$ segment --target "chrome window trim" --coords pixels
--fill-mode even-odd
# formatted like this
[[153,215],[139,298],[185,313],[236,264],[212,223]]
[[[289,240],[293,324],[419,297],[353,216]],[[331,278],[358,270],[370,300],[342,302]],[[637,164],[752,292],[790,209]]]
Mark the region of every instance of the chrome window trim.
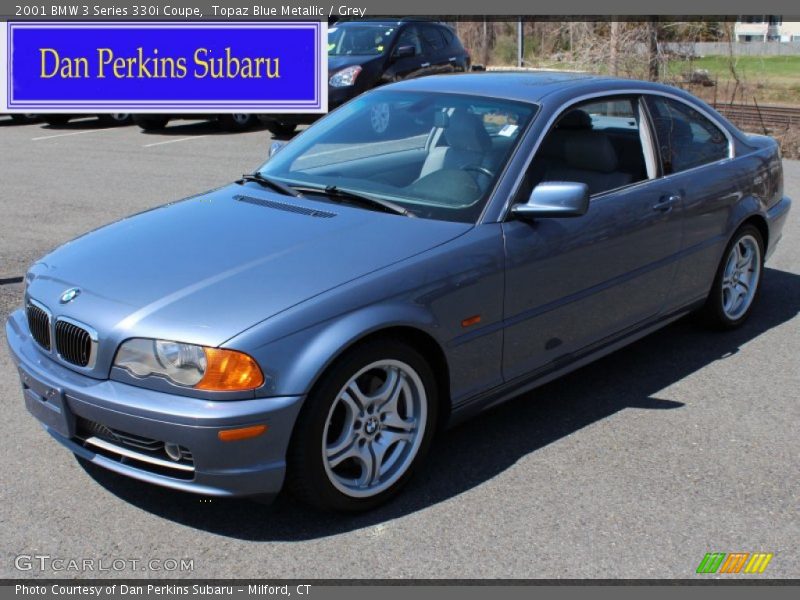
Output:
[[[95,366],[98,352],[98,341],[99,337],[97,331],[81,322],[64,316],[58,316],[52,326],[53,338],[52,350],[56,355],[60,361],[72,368],[80,369],[86,371],[92,370]],[[55,336],[55,326],[60,321],[62,321],[85,330],[89,334],[91,343],[90,346],[90,354],[88,362],[86,366],[81,366],[65,359],[61,355],[58,351]]]
[[[707,166],[719,164],[735,158],[735,147],[733,137],[729,130],[720,121],[701,106],[695,104],[683,97],[665,91],[632,87],[590,93],[575,97],[560,105],[548,120],[542,133],[536,141],[529,157],[524,166],[517,175],[511,189],[500,210],[497,222],[503,223],[507,220],[513,200],[519,192],[524,176],[528,171],[544,139],[550,131],[557,118],[574,105],[590,100],[599,98],[632,95],[641,96],[651,95],[673,99],[695,110],[707,118],[718,128],[722,131],[728,141],[728,157],[723,159],[694,167],[680,172],[667,175],[662,174],[654,179],[643,180],[637,184],[659,181],[678,175],[682,175]],[[494,201],[494,196],[503,177],[498,180],[490,200],[484,208],[479,223],[483,223],[488,208]],[[591,197],[609,193],[616,190],[608,190]],[[512,155],[506,163],[507,168],[510,164],[514,157]],[[522,139],[518,141],[517,151],[521,146]],[[533,125],[533,119],[529,126]]]

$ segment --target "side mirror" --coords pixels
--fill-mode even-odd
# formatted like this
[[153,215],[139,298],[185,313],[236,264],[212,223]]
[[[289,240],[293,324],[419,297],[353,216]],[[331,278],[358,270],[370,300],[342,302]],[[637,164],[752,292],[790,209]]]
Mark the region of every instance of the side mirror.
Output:
[[411,45],[403,45],[396,48],[393,54],[393,58],[397,59],[401,58],[405,58],[412,57],[416,55],[416,48]]
[[589,194],[588,187],[585,183],[569,182],[545,182],[536,186],[527,202],[514,205],[511,210],[512,214],[522,219],[578,217],[585,214],[589,206]]
[[269,147],[268,158],[271,158],[286,145],[286,142],[280,141],[272,141]]

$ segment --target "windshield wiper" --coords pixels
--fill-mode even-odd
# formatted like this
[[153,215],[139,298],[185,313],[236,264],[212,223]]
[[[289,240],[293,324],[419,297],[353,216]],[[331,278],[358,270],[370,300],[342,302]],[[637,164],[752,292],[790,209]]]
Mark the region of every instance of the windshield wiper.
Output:
[[340,188],[335,185],[331,185],[323,187],[305,187],[297,186],[296,190],[308,191],[308,192],[324,194],[335,200],[344,201],[360,205],[367,208],[376,209],[384,212],[411,217],[415,216],[403,207],[393,202],[364,194],[347,190]]
[[290,196],[297,197],[301,197],[302,195],[299,191],[275,179],[267,177],[258,172],[247,174],[243,174],[241,181],[255,181],[263,186]]

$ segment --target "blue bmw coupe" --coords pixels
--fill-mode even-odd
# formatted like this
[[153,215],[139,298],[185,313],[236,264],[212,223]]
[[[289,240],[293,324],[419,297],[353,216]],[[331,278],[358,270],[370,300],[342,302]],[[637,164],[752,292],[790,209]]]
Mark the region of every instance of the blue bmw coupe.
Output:
[[[776,247],[791,204],[783,192],[780,151],[772,138],[742,133],[708,106],[684,91],[658,84],[576,74],[482,73],[416,79],[370,91],[341,107],[274,152],[265,165],[230,185],[127,218],[69,242],[35,263],[26,274],[24,307],[9,316],[5,334],[18,367],[27,408],[52,436],[81,458],[140,481],[215,496],[271,496],[285,487],[311,505],[334,510],[366,510],[388,500],[414,475],[440,428],[560,376],[697,310],[717,330],[739,326],[754,309],[765,260]],[[370,124],[376,113],[386,121],[379,131]]]

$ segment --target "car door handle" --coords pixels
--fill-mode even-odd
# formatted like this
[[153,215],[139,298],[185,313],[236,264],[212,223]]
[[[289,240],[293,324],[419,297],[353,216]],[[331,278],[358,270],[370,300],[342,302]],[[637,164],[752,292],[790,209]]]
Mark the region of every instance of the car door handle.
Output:
[[457,58],[455,57],[450,57],[448,60],[451,62],[456,62]]
[[419,65],[423,68],[426,68],[430,66],[431,63],[430,62],[426,62]]
[[671,211],[674,206],[680,202],[681,196],[672,194],[663,198],[652,207],[655,211],[661,212],[665,213]]

